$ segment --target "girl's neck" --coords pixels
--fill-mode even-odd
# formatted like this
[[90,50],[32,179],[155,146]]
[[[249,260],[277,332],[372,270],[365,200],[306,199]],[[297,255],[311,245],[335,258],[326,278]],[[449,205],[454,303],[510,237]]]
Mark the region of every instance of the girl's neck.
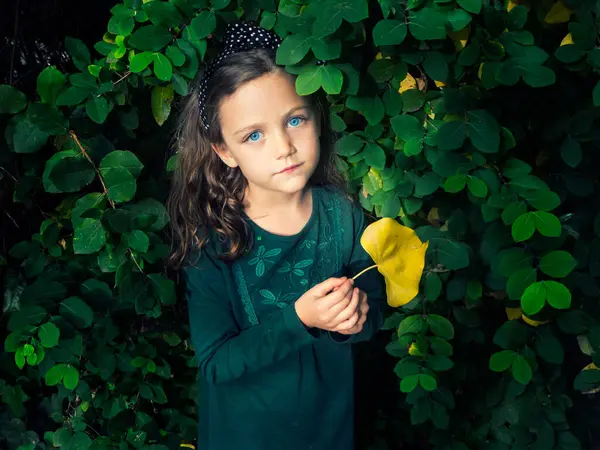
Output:
[[284,193],[277,193],[270,191],[247,191],[244,202],[245,213],[259,226],[275,234],[294,234],[302,229],[301,225],[309,220],[312,212],[312,188],[308,184],[304,189],[298,192],[290,194]]

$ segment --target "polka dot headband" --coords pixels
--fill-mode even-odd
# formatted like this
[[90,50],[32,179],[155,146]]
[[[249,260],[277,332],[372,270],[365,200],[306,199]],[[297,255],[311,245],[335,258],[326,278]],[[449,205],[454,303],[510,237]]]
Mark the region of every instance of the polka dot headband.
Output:
[[199,87],[199,99],[200,113],[204,128],[208,131],[209,125],[205,110],[206,100],[210,78],[228,56],[245,51],[261,48],[266,49],[277,49],[281,42],[281,38],[275,34],[269,31],[254,25],[238,22],[227,26],[224,37],[223,47],[220,53],[216,58],[206,65]]

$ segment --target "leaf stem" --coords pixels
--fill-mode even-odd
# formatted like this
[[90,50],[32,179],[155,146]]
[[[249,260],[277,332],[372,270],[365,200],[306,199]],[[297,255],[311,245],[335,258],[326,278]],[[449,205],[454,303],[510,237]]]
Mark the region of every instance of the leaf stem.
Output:
[[366,272],[372,269],[377,267],[377,264],[375,264],[373,265],[368,267],[363,270],[353,277],[351,278],[354,280],[355,280],[360,276]]
[[79,140],[75,132],[71,130],[69,133],[76,143],[84,157],[88,160],[93,167],[101,183],[104,190],[104,194],[106,195],[109,202],[112,208],[115,209],[115,205],[113,201],[108,197],[108,192],[102,176],[92,160]]

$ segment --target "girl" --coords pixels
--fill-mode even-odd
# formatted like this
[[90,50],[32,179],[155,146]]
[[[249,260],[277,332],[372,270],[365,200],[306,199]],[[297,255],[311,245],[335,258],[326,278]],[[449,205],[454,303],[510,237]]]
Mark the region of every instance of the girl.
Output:
[[365,225],[362,211],[344,196],[339,176],[335,174],[327,110],[317,98],[300,97],[295,90],[294,78],[273,62],[279,39],[264,29],[239,23],[227,27],[223,50],[206,69],[200,82],[190,95],[182,114],[178,136],[179,163],[168,204],[177,245],[171,260],[184,269],[192,339],[200,372],[199,450],[351,450],[353,446],[353,368],[350,344],[369,339],[381,325],[384,290],[378,271],[369,271],[354,284],[350,277],[373,263],[358,242]]

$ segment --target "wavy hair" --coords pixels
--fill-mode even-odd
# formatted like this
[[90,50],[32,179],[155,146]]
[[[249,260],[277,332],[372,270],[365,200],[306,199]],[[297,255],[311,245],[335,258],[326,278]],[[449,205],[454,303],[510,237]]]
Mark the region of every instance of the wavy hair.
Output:
[[[275,51],[263,49],[254,49],[229,56],[211,77],[206,97],[205,113],[209,123],[208,131],[203,127],[200,113],[198,88],[200,79],[196,80],[184,102],[179,118],[175,136],[175,150],[178,156],[177,166],[173,174],[171,188],[167,202],[167,208],[171,219],[172,247],[168,263],[175,268],[180,268],[189,262],[188,258],[193,253],[199,252],[206,243],[211,229],[215,231],[222,242],[227,243],[226,251],[218,257],[228,262],[237,259],[251,246],[250,230],[242,216],[244,195],[246,190],[247,182],[239,168],[231,168],[224,164],[214,151],[211,144],[219,145],[224,143],[219,120],[219,107],[221,100],[232,94],[243,84],[270,73],[285,70],[275,64]],[[327,100],[314,94],[309,100],[314,113],[319,118],[321,127],[320,145],[321,159],[309,183],[315,185],[332,185],[345,191],[345,183],[336,166]]]

